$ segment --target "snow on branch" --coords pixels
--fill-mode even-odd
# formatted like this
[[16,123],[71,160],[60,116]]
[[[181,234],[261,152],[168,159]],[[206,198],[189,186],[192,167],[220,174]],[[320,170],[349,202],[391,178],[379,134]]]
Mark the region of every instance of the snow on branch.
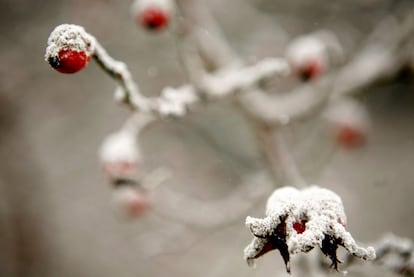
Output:
[[262,173],[248,175],[242,181],[231,193],[219,199],[208,201],[196,198],[184,193],[165,187],[160,188],[155,196],[157,202],[164,203],[154,208],[157,215],[176,222],[180,222],[186,225],[197,228],[210,229],[232,225],[238,222],[253,208],[257,205],[257,203],[262,201],[272,188],[271,181]]
[[[399,275],[406,276],[413,276],[414,272],[414,244],[412,239],[408,238],[400,237],[392,233],[390,233],[385,235],[377,241],[372,244],[374,248],[376,253],[376,257],[373,261],[373,263]],[[344,259],[344,265],[352,265],[355,261],[355,257],[348,254]]]
[[412,11],[399,21],[394,18],[387,18],[373,31],[373,35],[368,37],[362,49],[355,54],[352,59],[341,68],[311,82],[305,83],[292,91],[278,95],[271,95],[257,90],[250,93],[241,95],[242,100],[249,112],[258,118],[270,123],[280,124],[281,122],[292,121],[306,117],[331,100],[340,97],[357,93],[376,83],[390,78],[396,75],[411,60],[411,45],[414,32],[414,18]]
[[402,275],[411,276],[414,274],[414,244],[412,240],[408,238],[399,237],[393,234],[388,234],[374,244],[377,256],[374,262],[380,264],[394,272]]
[[[160,116],[183,116],[190,106],[200,101],[199,94],[201,93],[211,98],[224,97],[233,93],[246,90],[249,86],[263,82],[273,77],[285,75],[289,69],[287,63],[282,60],[270,58],[259,62],[254,65],[226,71],[216,75],[212,74],[206,74],[202,79],[201,92],[192,85],[187,84],[175,89],[167,87],[162,92],[160,97],[150,98],[146,97],[141,94],[128,69],[125,63],[114,60],[105,50],[92,35],[88,34],[82,27],[76,25],[64,24],[55,28],[49,38],[45,58],[54,68],[60,68],[63,63],[65,57],[61,56],[61,51],[65,50],[69,50],[76,54],[81,51],[86,53],[88,59],[92,55],[101,67],[113,78],[119,82],[120,86],[116,93],[116,98],[121,101],[127,104],[131,109]],[[73,61],[69,59],[68,63]]]

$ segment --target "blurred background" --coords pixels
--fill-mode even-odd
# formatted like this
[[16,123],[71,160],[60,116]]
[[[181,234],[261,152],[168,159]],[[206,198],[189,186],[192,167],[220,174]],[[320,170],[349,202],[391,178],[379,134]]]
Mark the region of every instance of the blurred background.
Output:
[[[243,225],[246,215],[263,216],[265,200],[252,204],[249,214],[241,214],[240,220],[214,226],[201,226],[162,215],[172,202],[163,199],[162,187],[152,192],[154,211],[136,220],[122,220],[114,214],[111,204],[111,189],[101,171],[97,156],[100,144],[106,135],[118,129],[127,116],[127,112],[113,101],[114,82],[93,63],[80,73],[73,75],[57,74],[43,59],[47,37],[55,26],[62,23],[79,24],[96,37],[112,56],[127,63],[143,92],[148,95],[155,95],[165,86],[179,86],[185,78],[178,63],[172,35],[167,32],[149,33],[137,26],[130,13],[130,1],[102,0],[0,0],[0,158],[0,276],[37,276],[41,277],[92,276],[266,276],[272,275],[287,276],[279,253],[271,253],[259,259],[257,269],[248,268],[243,259],[243,248],[250,242],[251,234]],[[361,97],[371,116],[372,126],[365,146],[351,151],[337,150],[319,177],[314,181],[337,192],[342,197],[348,217],[348,229],[358,241],[369,243],[388,231],[414,239],[413,206],[414,184],[414,87],[412,78],[399,78],[368,89]],[[261,167],[253,136],[240,115],[227,103],[214,103],[181,120],[163,122],[144,134],[142,140],[146,164],[149,169],[165,166],[172,170],[174,176],[163,185],[189,198],[206,203],[224,203],[244,178],[259,171]],[[233,47],[248,60],[271,55],[280,55],[289,40],[297,35],[324,28],[334,31],[348,52],[354,51],[380,20],[388,15],[400,12],[414,5],[412,1],[370,0],[335,1],[216,0],[207,2]],[[389,276],[380,268],[365,264],[348,268],[349,276]],[[200,207],[184,203],[182,213]]]

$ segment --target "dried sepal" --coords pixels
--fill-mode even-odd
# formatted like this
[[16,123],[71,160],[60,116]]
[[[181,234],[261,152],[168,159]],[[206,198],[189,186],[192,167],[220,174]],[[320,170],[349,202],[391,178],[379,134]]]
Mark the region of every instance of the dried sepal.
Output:
[[290,273],[290,255],[302,252],[307,252],[318,246],[324,254],[330,258],[333,268],[337,269],[339,261],[336,254],[337,246],[342,246],[351,254],[365,260],[371,260],[375,258],[375,252],[372,247],[364,248],[357,245],[350,233],[345,230],[346,217],[340,196],[329,190],[315,186],[313,186],[302,190],[291,187],[286,187],[275,190],[268,200],[266,210],[266,217],[262,219],[246,217],[246,225],[255,237],[251,243],[245,248],[244,253],[245,259],[249,265],[253,265],[255,259],[274,249],[278,249],[282,256],[286,266],[286,270]]

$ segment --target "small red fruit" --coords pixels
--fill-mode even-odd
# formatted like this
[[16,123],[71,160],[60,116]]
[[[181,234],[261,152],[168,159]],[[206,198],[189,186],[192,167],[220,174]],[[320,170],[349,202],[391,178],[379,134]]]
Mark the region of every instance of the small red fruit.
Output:
[[311,60],[313,61],[309,61],[305,66],[300,69],[299,70],[299,75],[302,81],[307,81],[315,79],[320,76],[323,72],[323,67],[322,63],[317,60]]
[[349,148],[356,148],[363,145],[365,141],[365,136],[364,132],[360,129],[354,126],[348,125],[345,125],[338,127],[335,137],[337,143],[342,146]]
[[128,211],[129,216],[139,216],[143,214],[149,209],[150,205],[149,200],[146,194],[144,193],[138,193],[126,203]]
[[136,175],[136,174],[138,170],[138,166],[136,162],[128,161],[115,161],[113,162],[108,162],[103,164],[103,169],[106,174],[110,177],[130,177]]
[[297,221],[293,223],[293,227],[295,231],[299,234],[303,233],[306,229],[306,222],[308,221],[302,220],[301,221]]
[[120,186],[122,187],[117,187],[113,193],[113,203],[117,213],[121,216],[128,218],[132,218],[141,216],[147,212],[151,207],[151,202],[148,195],[146,191],[129,186]]
[[48,62],[53,68],[59,72],[68,74],[77,72],[86,67],[91,57],[83,51],[80,52],[68,49],[63,49],[58,52],[58,56],[49,57]]
[[157,7],[149,7],[139,12],[138,17],[138,21],[141,25],[149,30],[159,30],[165,28],[168,24],[169,20],[169,16],[167,11]]

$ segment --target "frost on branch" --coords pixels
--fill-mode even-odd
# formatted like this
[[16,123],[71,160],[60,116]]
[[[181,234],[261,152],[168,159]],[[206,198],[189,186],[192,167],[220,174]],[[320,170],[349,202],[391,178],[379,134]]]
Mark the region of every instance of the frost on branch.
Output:
[[414,276],[414,244],[411,239],[399,237],[393,234],[387,234],[380,240],[374,244],[376,249],[377,257],[374,262],[378,263],[396,273],[407,276]]
[[340,197],[332,191],[315,186],[303,189],[299,190],[293,187],[285,187],[275,190],[268,200],[266,208],[266,217],[262,219],[249,217],[246,218],[246,226],[250,228],[251,233],[255,236],[251,243],[244,249],[244,258],[250,266],[254,265],[254,260],[268,252],[275,249],[279,250],[286,265],[287,272],[290,272],[290,254],[295,254],[301,252],[307,252],[318,246],[323,253],[331,259],[333,268],[338,269],[338,261],[336,253],[338,246],[342,246],[351,254],[365,260],[371,260],[375,259],[375,251],[373,247],[364,248],[357,245],[350,233],[345,230],[346,221],[346,217]]

